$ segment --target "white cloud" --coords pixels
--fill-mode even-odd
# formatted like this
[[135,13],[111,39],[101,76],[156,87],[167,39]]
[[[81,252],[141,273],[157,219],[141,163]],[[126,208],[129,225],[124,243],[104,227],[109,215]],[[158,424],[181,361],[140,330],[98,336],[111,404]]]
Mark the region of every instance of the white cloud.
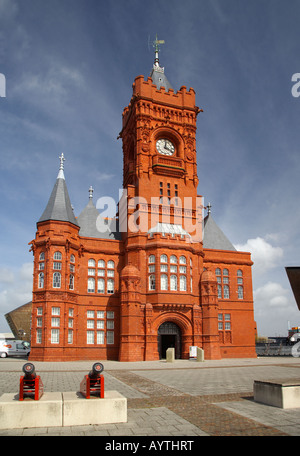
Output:
[[[262,273],[277,266],[278,262],[283,256],[283,249],[279,247],[275,247],[261,237],[258,237],[254,239],[248,239],[245,244],[241,244],[235,245],[236,250],[245,251],[251,252],[252,261],[254,262],[253,272],[261,274]],[[273,237],[270,235],[266,235],[268,239]]]
[[15,271],[9,268],[1,268],[0,271],[0,332],[9,330],[7,323],[4,316],[7,313],[24,304],[32,299],[32,283],[33,263],[24,263]]
[[298,325],[299,321],[299,311],[296,304],[290,289],[286,289],[279,283],[269,281],[264,285],[258,288],[254,292],[254,306],[255,320],[257,321],[258,331],[258,335],[266,335],[270,336],[278,334],[286,337],[287,333],[288,321],[293,325]]

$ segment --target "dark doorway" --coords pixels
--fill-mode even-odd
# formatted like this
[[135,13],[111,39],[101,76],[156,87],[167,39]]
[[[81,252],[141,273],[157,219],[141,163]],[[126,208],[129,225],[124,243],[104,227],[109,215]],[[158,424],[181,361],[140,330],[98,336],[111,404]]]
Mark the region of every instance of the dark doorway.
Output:
[[159,327],[158,332],[158,350],[160,359],[166,359],[166,350],[171,347],[175,348],[175,358],[180,360],[181,352],[181,332],[179,327],[175,324],[171,322],[165,322]]

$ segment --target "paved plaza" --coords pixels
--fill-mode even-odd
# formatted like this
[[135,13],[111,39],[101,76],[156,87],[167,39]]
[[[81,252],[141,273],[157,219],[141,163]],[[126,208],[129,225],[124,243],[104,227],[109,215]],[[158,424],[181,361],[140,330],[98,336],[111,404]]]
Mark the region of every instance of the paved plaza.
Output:
[[[167,363],[163,360],[151,362],[121,363],[114,361],[104,361],[105,390],[116,390],[127,398],[128,414],[128,423],[44,428],[27,428],[12,430],[0,430],[0,436],[102,436],[111,437],[152,436],[187,437],[206,436],[300,436],[300,408],[292,409],[282,409],[253,402],[253,381],[267,379],[300,379],[300,359],[291,357],[263,357],[255,359],[237,359],[197,362],[193,360],[177,360],[173,363]],[[89,372],[94,362],[102,360],[71,362],[33,362],[43,382],[45,392],[57,392],[78,391],[83,376]],[[15,358],[0,359],[0,396],[4,393],[18,393],[22,367],[27,360]]]

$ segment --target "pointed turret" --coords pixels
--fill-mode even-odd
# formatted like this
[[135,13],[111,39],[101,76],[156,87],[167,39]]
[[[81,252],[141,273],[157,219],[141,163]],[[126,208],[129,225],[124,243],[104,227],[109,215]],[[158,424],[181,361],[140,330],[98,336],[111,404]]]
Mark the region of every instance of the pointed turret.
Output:
[[159,47],[160,45],[165,43],[164,40],[158,40],[156,34],[156,38],[153,42],[153,46],[155,50],[155,58],[153,67],[150,76],[152,78],[153,84],[155,84],[158,90],[162,87],[165,87],[166,92],[167,91],[172,88],[172,87],[165,74],[164,73],[164,68],[159,65],[159,52],[160,48]]
[[69,196],[65,180],[64,173],[64,155],[62,154],[60,158],[60,166],[58,175],[53,189],[47,205],[42,215],[39,220],[39,222],[42,222],[51,220],[69,222],[77,226],[78,226],[76,219],[74,215]]
[[207,207],[208,211],[207,215],[204,220],[203,241],[203,247],[208,249],[225,250],[231,250],[235,251],[236,250],[232,244],[228,239],[223,232],[218,226],[212,217],[211,212],[211,207],[210,202]]

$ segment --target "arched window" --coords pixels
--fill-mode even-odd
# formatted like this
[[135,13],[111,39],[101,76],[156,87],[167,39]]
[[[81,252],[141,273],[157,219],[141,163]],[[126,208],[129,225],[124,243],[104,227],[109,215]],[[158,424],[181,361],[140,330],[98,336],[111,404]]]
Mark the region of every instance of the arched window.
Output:
[[221,299],[222,299],[222,286],[218,284],[218,298]]
[[105,261],[102,259],[98,261],[98,268],[105,268]]
[[186,281],[186,276],[182,275],[180,275],[180,291],[185,291],[187,290]]
[[160,261],[162,263],[167,263],[168,262],[168,258],[167,255],[163,254],[162,256],[161,254]]
[[110,269],[114,269],[115,265],[114,261],[113,260],[109,260],[107,264],[107,268]]
[[177,291],[177,276],[175,275],[171,275],[170,280],[170,289],[173,291]]
[[73,263],[75,263],[75,255],[73,254],[71,254],[70,258],[70,262]]
[[152,273],[149,277],[149,290],[155,290],[155,275],[153,274]]
[[54,253],[54,260],[62,260],[62,256],[61,252],[57,251]]
[[55,272],[53,275],[53,288],[60,288],[61,286],[61,274],[59,272]]
[[98,293],[104,294],[105,292],[105,280],[101,278],[99,279],[98,280],[98,289],[97,287]]
[[186,257],[184,256],[180,256],[179,263],[182,264],[186,264]]
[[177,264],[177,257],[175,255],[171,255],[170,259],[170,263]]
[[224,285],[223,291],[224,293],[224,299],[229,299],[229,287],[228,285]]
[[239,285],[238,288],[238,299],[242,299],[244,298],[243,287],[244,286]]
[[149,258],[148,262],[151,263],[155,263],[155,256],[154,255],[150,255]]
[[74,275],[72,274],[70,274],[69,279],[69,289],[72,290],[74,289]]
[[39,258],[40,262],[41,261],[45,260],[45,252],[41,252]]
[[242,270],[238,269],[240,270],[237,270],[237,275],[238,277],[242,277],[243,275]]
[[220,276],[221,274],[221,269],[220,268],[216,268],[215,272],[216,276]]
[[88,292],[90,293],[95,292],[95,279],[90,277],[88,279]]
[[89,259],[88,262],[88,267],[94,268],[96,264],[94,259]]
[[107,293],[109,294],[113,294],[114,292],[114,279],[108,279],[107,282]]
[[165,274],[161,274],[160,278],[161,284],[161,290],[165,291],[168,290],[168,276]]
[[39,277],[38,288],[43,288],[44,286],[44,274],[42,271],[40,274],[39,272]]

